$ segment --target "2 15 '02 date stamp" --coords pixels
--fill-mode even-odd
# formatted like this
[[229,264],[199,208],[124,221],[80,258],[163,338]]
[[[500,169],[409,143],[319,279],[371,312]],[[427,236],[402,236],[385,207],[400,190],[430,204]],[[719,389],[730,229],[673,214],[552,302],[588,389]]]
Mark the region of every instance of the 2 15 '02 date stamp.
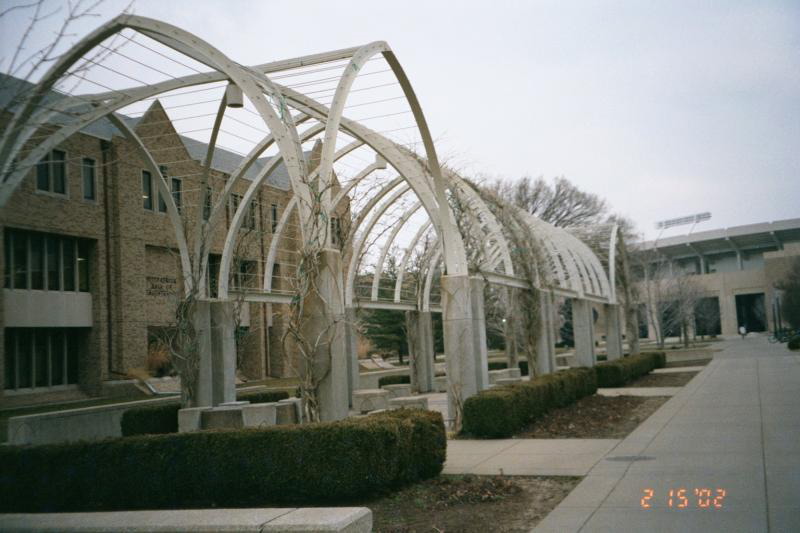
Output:
[[682,488],[676,488],[670,489],[666,495],[656,495],[655,489],[649,488],[645,488],[640,503],[642,509],[652,509],[654,504],[659,505],[666,497],[665,501],[667,508],[681,509],[691,508],[708,509],[722,509],[724,500],[727,494],[727,490],[720,488],[713,489],[709,488],[696,488],[692,489]]

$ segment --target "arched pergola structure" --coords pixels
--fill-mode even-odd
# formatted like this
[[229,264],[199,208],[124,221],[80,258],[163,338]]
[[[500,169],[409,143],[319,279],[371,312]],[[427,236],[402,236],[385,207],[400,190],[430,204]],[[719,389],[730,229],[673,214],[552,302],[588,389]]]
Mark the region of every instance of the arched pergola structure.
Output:
[[[509,229],[475,187],[453,171],[440,166],[429,128],[414,90],[390,46],[383,42],[245,67],[195,35],[165,22],[124,14],[94,30],[58,59],[15,110],[0,139],[0,208],[7,203],[34,166],[54,148],[74,134],[105,118],[129,141],[155,180],[174,232],[186,297],[199,302],[195,323],[200,353],[197,405],[215,405],[235,399],[232,318],[233,300],[295,305],[302,300],[313,310],[303,332],[312,338],[331,331],[326,347],[314,353],[318,360],[327,359],[318,391],[322,420],[346,417],[349,392],[358,387],[358,369],[353,339],[353,317],[358,306],[408,310],[430,338],[430,311],[442,310],[451,414],[457,420],[464,400],[488,385],[482,285],[487,282],[524,290],[532,288],[585,301],[616,304],[614,260],[606,268],[580,237],[521,212],[514,222],[535,238],[542,259],[534,279],[527,279],[515,265]],[[154,156],[153,141],[141,138],[121,113],[133,105],[179,91],[203,91],[207,87],[224,89],[213,116],[198,194],[206,194],[219,136],[231,109],[246,107],[260,122],[262,135],[248,144],[216,201],[208,200],[208,212],[188,222]],[[193,62],[192,73],[132,86],[109,87],[103,92],[73,94],[52,102],[44,97],[67,77],[80,77],[89,53],[99,47],[116,52],[104,44],[119,35],[132,42],[140,35],[177,57],[175,63]],[[383,133],[345,115],[349,97],[365,66],[377,59],[384,62],[410,113],[424,153],[417,153]],[[236,253],[249,212],[271,173],[284,166],[293,198],[275,223],[259,284],[246,290],[231,286]],[[280,260],[282,242],[294,238],[294,253],[319,257],[315,295],[273,286],[273,275]],[[335,89],[326,104],[299,84],[280,83],[288,70],[313,68],[334,74]],[[214,299],[208,291],[209,241],[221,233],[223,244]],[[371,157],[346,183],[339,183],[337,166],[357,152]],[[387,297],[381,294],[381,280],[399,248],[403,250]],[[353,214],[342,240],[331,227],[346,203]],[[306,159],[303,144],[321,142],[316,166]],[[358,287],[368,270],[367,259],[375,260],[367,292]],[[544,321],[545,343],[553,345],[552,321]],[[233,189],[247,186],[234,208],[230,209]],[[441,302],[431,301],[435,285],[442,291]],[[366,189],[357,206],[354,193]],[[430,387],[433,353],[426,378]]]

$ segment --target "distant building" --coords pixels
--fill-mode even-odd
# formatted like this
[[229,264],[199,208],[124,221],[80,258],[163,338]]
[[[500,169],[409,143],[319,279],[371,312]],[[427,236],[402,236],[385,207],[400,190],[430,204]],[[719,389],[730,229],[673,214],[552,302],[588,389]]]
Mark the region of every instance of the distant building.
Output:
[[[780,312],[780,292],[775,288],[785,276],[792,261],[800,258],[800,218],[773,222],[746,225],[665,238],[643,244],[637,261],[632,261],[634,274],[643,283],[647,283],[656,268],[667,268],[675,274],[684,273],[695,276],[702,292],[698,307],[703,311],[696,314],[705,318],[702,322],[698,319],[693,326],[693,334],[733,336],[738,334],[739,327],[743,326],[750,332],[761,332],[774,329],[776,317]],[[640,336],[655,339],[653,325],[644,310],[640,308]],[[678,332],[670,330],[665,336],[677,336]]]

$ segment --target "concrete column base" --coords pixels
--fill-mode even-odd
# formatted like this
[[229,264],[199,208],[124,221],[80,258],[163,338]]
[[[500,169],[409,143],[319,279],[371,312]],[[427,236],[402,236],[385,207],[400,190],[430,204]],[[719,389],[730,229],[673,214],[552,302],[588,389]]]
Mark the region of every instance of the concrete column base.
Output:
[[435,375],[434,364],[434,345],[432,319],[431,312],[407,311],[406,316],[410,356],[411,386],[413,391],[422,392],[429,392],[433,390],[433,379]]
[[605,304],[604,307],[606,322],[606,339],[607,361],[619,359],[623,356],[622,331],[621,329],[620,310],[618,305]]
[[576,360],[579,366],[590,367],[595,366],[596,362],[594,331],[592,305],[587,300],[572,299],[572,318]]
[[319,274],[315,284],[316,291],[307,295],[304,303],[303,336],[308,342],[316,344],[313,365],[300,361],[301,372],[313,371],[314,379],[319,383],[317,394],[320,408],[320,421],[332,421],[347,418],[349,410],[348,370],[345,335],[345,324],[341,256],[339,250],[325,249],[320,254]]
[[352,399],[353,391],[359,388],[359,377],[360,371],[358,357],[357,309],[353,308],[345,308],[345,322],[344,326],[345,336],[345,347],[347,367],[348,405],[352,408]]
[[478,391],[486,389],[489,385],[488,370],[488,356],[486,330],[484,307],[484,279],[477,277],[472,277],[470,280],[470,295],[473,325],[475,367],[476,369],[476,380]]
[[469,276],[453,276],[443,275],[441,279],[444,339],[446,356],[448,404],[450,420],[456,429],[460,427],[464,401],[478,392],[479,388],[475,354],[476,352],[471,296],[472,286]]
[[537,345],[537,375],[552,373],[556,371],[555,352],[555,341],[553,317],[553,295],[541,290],[539,298],[540,309],[539,334]]

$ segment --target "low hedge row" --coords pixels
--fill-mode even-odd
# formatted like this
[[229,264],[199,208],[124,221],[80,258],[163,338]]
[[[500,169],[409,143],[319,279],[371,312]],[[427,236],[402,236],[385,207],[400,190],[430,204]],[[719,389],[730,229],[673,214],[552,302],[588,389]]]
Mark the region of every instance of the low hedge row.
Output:
[[[121,419],[121,432],[123,436],[176,433],[178,429],[178,410],[182,407],[178,403],[170,403],[161,405],[130,409],[124,412]],[[237,400],[253,403],[266,403],[275,402],[289,398],[289,393],[284,390],[268,390],[264,391],[237,393]]]
[[664,352],[644,352],[638,355],[625,357],[620,359],[598,363],[595,367],[599,387],[621,387],[626,383],[650,372],[655,368],[663,368],[666,363],[666,356]]
[[392,375],[390,376],[386,376],[379,378],[378,383],[379,388],[385,385],[404,384],[411,384],[410,375]]
[[531,381],[497,387],[485,390],[465,401],[463,411],[463,432],[479,437],[498,438],[508,437],[532,422],[552,408],[566,406],[585,396],[595,394],[597,387],[597,376],[592,368],[574,368],[563,371],[538,377]]
[[0,447],[0,512],[39,512],[210,507],[267,507],[271,505],[333,503],[381,492],[404,484],[438,475],[443,467],[446,451],[445,429],[440,413],[417,410],[399,410],[340,422],[162,435],[140,436],[99,441],[25,447],[10,446]]

